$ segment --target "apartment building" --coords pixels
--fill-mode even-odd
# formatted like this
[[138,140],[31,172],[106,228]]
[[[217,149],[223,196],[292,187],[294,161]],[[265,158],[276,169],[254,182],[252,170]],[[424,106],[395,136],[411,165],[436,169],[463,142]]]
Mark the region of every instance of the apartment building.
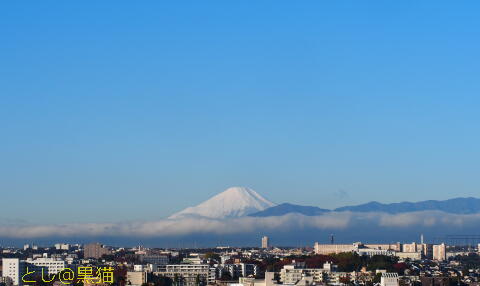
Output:
[[41,272],[43,268],[49,275],[52,274],[56,274],[60,272],[66,268],[66,263],[64,260],[52,258],[43,257],[41,258],[32,259],[28,258],[25,262],[27,267],[29,267],[29,270],[39,271]]
[[143,271],[128,271],[127,274],[126,279],[127,285],[136,286],[141,286],[142,284],[147,282],[147,273]]
[[[17,258],[2,258],[2,277],[5,278],[9,278],[13,285],[22,285],[21,280],[21,276],[25,271],[25,263],[19,259]],[[3,279],[6,280],[8,279]]]
[[318,283],[322,283],[328,281],[333,277],[339,276],[340,272],[336,272],[337,266],[328,262],[323,264],[323,268],[305,268],[305,264],[299,263],[295,263],[290,265],[286,265],[281,269],[280,274],[280,281],[284,284],[288,284],[293,285],[302,280],[309,278],[313,282]]
[[399,277],[397,273],[382,273],[381,279],[380,286],[399,286]]
[[221,266],[222,270],[223,273],[227,272],[229,273],[231,277],[246,277],[253,276],[253,277],[257,276],[259,272],[259,268],[256,264],[238,263],[236,264],[225,264]]
[[89,243],[91,244],[86,244],[84,247],[84,258],[93,258],[98,259],[105,255],[111,254],[110,250],[104,246],[98,243]]
[[269,248],[270,247],[269,238],[268,236],[263,236],[261,242],[261,247],[265,249]]
[[207,264],[171,264],[169,265],[158,265],[157,272],[153,273],[157,275],[162,275],[170,278],[179,285],[190,286],[194,286],[198,284],[198,283],[206,285],[207,283],[211,283],[215,282],[216,276],[216,269]]
[[446,247],[445,243],[443,243],[439,245],[433,245],[433,259],[439,261],[445,261],[446,259]]
[[358,248],[358,244],[321,244],[317,242],[315,242],[314,246],[314,250],[316,254],[328,255],[329,254],[336,254],[346,252],[352,252],[357,250]]

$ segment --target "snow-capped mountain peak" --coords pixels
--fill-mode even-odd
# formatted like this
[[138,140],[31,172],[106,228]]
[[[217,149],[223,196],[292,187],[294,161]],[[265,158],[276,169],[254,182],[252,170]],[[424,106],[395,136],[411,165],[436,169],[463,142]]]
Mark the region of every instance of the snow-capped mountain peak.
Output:
[[196,206],[187,208],[170,216],[169,218],[196,217],[219,218],[228,218],[245,216],[263,210],[276,205],[269,201],[250,188],[242,187],[231,187],[221,193],[216,195],[208,200]]

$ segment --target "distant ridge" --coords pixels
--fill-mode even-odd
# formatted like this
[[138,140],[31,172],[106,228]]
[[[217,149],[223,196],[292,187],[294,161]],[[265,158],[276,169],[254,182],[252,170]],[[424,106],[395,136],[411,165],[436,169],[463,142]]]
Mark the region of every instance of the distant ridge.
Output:
[[405,202],[385,204],[373,201],[368,203],[354,206],[348,206],[337,208],[334,211],[371,212],[383,212],[393,214],[420,211],[435,210],[455,214],[469,214],[480,213],[480,199],[470,197],[465,198],[455,198],[442,201],[435,200],[431,200],[416,202]]
[[286,203],[284,203],[279,205],[268,208],[268,209],[251,214],[249,216],[257,217],[280,216],[290,213],[296,213],[301,214],[307,216],[315,216],[323,214],[331,211],[327,209],[322,209],[317,207],[311,206],[304,206]]
[[[374,201],[368,203],[357,205],[340,207],[332,210],[338,212],[343,212],[347,211],[356,212],[380,212],[392,214],[404,213],[420,211],[440,211],[453,214],[473,214],[480,213],[480,199],[470,197],[465,198],[457,198],[441,201],[431,200],[416,202],[405,202],[385,204]],[[331,210],[310,206],[304,206],[285,203],[248,215],[255,217],[282,216],[291,213],[295,213],[302,214],[306,216],[312,216],[321,215],[325,213],[331,212]]]
[[305,206],[287,203],[277,205],[266,199],[252,189],[245,187],[232,187],[195,206],[187,208],[170,216],[169,219],[188,218],[205,218],[224,219],[248,216],[253,217],[267,217],[282,216],[288,214],[300,214],[306,216],[317,216],[334,211],[335,212],[379,212],[391,214],[395,214],[424,211],[439,211],[452,214],[480,214],[480,199],[471,197],[461,198],[463,197],[444,200],[429,200],[417,202],[403,202],[386,204],[374,201],[363,204],[339,207],[333,210],[324,209],[314,206]]

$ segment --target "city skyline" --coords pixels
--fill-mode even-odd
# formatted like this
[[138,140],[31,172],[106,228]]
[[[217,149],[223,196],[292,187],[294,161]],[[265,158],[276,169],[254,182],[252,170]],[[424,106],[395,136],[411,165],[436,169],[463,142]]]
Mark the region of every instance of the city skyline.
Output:
[[[19,286],[42,281],[48,285],[84,285],[83,281],[96,285],[140,286],[145,284],[174,286],[235,285],[243,286],[306,285],[330,285],[343,286],[351,284],[370,286],[430,285],[434,283],[445,283],[468,286],[477,285],[480,245],[456,245],[421,243],[365,243],[359,242],[344,244],[323,244],[316,242],[313,249],[309,247],[268,247],[268,237],[263,236],[262,247],[231,247],[223,246],[211,248],[174,248],[110,246],[98,243],[77,244],[57,243],[43,247],[36,245],[26,244],[21,247],[0,247],[2,270],[0,283],[6,286]],[[98,272],[95,276],[88,274]],[[71,275],[63,275],[65,271]],[[471,268],[464,272],[465,267]]]

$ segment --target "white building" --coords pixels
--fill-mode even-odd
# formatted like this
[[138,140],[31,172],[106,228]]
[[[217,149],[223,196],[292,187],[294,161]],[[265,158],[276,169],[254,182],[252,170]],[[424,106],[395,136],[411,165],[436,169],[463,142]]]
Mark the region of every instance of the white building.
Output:
[[314,247],[315,254],[321,254],[325,255],[332,254],[336,254],[346,252],[352,252],[358,250],[358,244],[321,244],[317,242],[315,242]]
[[143,272],[144,270],[144,265],[134,265],[134,272]]
[[370,256],[379,255],[394,256],[395,254],[395,252],[390,250],[379,249],[363,248],[359,248],[356,252],[361,256]]
[[7,278],[7,277],[11,279],[13,285],[21,285],[21,273],[25,273],[24,272],[25,267],[24,262],[17,258],[2,258],[2,277]]
[[66,265],[65,261],[60,259],[41,257],[43,258],[32,259],[28,258],[26,261],[26,266],[30,268],[31,266],[35,266],[31,269],[37,268],[37,270],[41,271],[41,269],[46,269],[49,275],[50,274],[56,274],[61,271],[65,269]]
[[[157,272],[153,273],[157,275],[162,275],[170,278],[179,285],[183,285],[190,286],[197,285],[197,279],[202,283],[211,283],[215,282],[216,276],[216,269],[208,264],[172,264],[168,265],[158,265]],[[175,281],[176,278],[179,281]]]
[[200,265],[201,264],[205,264],[206,262],[206,260],[198,256],[193,256],[195,257],[187,257],[182,260],[182,264],[196,264]]
[[336,272],[336,266],[328,262],[323,265],[323,268],[305,268],[304,265],[300,264],[285,265],[280,272],[280,279],[283,284],[295,285],[300,281],[308,279],[312,280],[309,282],[322,283],[331,282],[330,279],[335,279],[343,273]]
[[68,250],[70,249],[70,245],[68,244],[62,243],[58,243],[54,245],[55,247],[55,249],[60,250]]
[[397,273],[382,273],[380,285],[383,286],[399,286],[399,277]]
[[[402,251],[402,246],[399,242],[395,243],[385,244],[365,244],[360,242],[356,242],[351,244],[322,244],[315,241],[314,248],[315,254],[323,254],[321,255],[335,254],[347,252],[356,252],[360,255],[395,255],[396,252]],[[412,245],[407,245],[407,249],[410,250]],[[416,250],[417,249],[416,245],[413,245],[413,249]]]
[[27,267],[29,271],[37,271],[41,273],[42,269],[46,270],[46,274],[55,274],[65,269],[66,265],[65,261],[57,259],[49,258],[41,257],[43,258],[32,259],[30,258],[25,261],[17,258],[3,258],[2,261],[3,269],[2,273],[2,277],[7,277],[11,279],[13,285],[21,285],[23,284],[21,280],[22,276],[26,273]]
[[236,264],[224,264],[223,267],[223,272],[229,272],[231,277],[242,277],[257,276],[259,271],[258,266],[255,264],[238,263]]

